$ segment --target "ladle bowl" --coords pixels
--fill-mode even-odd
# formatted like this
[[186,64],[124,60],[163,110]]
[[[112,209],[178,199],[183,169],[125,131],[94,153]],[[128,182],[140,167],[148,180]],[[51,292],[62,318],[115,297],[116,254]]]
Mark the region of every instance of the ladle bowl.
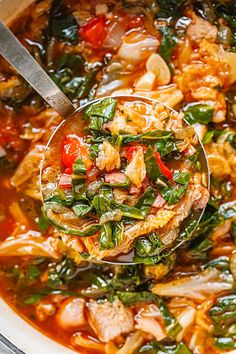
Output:
[[[45,150],[44,157],[43,157],[40,170],[41,188],[42,198],[43,202],[47,199],[49,195],[57,186],[59,177],[62,173],[62,164],[60,158],[63,146],[64,137],[68,134],[73,134],[78,135],[79,132],[83,131],[83,127],[82,116],[86,109],[92,104],[102,101],[106,96],[89,102],[77,109],[75,113],[63,120],[59,126],[56,129],[49,140]],[[153,104],[162,104],[166,109],[176,113],[176,111],[160,102],[153,99],[135,95],[114,95],[113,98],[117,98],[126,101],[140,101]],[[135,264],[132,259],[134,255],[133,250],[127,254],[123,254],[113,259],[103,259],[101,260],[93,259],[94,262],[112,263],[124,265],[131,264]],[[205,174],[207,187],[209,188],[209,169],[206,154],[202,144],[196,135],[195,139],[198,139],[200,149],[199,160],[201,163],[201,172]],[[180,231],[185,229],[188,225],[193,223],[198,224],[203,214],[204,210],[192,210],[189,216],[181,223]],[[185,120],[186,127],[189,125]]]

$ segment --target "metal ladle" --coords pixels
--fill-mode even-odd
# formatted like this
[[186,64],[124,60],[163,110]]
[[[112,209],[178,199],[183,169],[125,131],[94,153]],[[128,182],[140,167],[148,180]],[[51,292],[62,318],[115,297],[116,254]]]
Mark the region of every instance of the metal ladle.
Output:
[[[4,24],[0,19],[0,53],[19,73],[39,94],[60,116],[64,119],[54,132],[51,137],[47,145],[44,155],[41,171],[47,167],[48,161],[50,158],[51,151],[56,149],[59,155],[59,150],[63,136],[69,133],[75,133],[78,126],[78,118],[89,105],[102,99],[95,100],[86,104],[77,109],[73,105],[70,101],[26,49],[18,40],[14,35]],[[200,143],[200,158],[202,167],[202,171],[206,174],[208,188],[209,186],[209,169],[206,154],[202,144]],[[101,262],[106,263],[126,265],[135,263],[132,260],[132,254],[127,255],[121,256],[116,260],[102,260]],[[195,219],[198,223],[203,215],[204,210],[193,211],[188,218],[186,218],[181,226],[183,228]],[[144,101],[154,102],[154,100],[138,96],[120,96],[118,97]],[[44,183],[41,177],[41,185],[42,195],[44,196],[43,188]],[[165,107],[173,111],[173,108]],[[60,163],[58,160],[58,168]]]

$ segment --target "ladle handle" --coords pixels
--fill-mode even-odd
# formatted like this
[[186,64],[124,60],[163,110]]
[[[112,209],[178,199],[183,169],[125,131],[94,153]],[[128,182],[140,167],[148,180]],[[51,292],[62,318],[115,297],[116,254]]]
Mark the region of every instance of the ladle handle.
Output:
[[19,73],[39,94],[44,100],[64,118],[66,118],[71,115],[76,110],[70,101],[42,68],[35,60],[27,50],[0,19],[0,53]]

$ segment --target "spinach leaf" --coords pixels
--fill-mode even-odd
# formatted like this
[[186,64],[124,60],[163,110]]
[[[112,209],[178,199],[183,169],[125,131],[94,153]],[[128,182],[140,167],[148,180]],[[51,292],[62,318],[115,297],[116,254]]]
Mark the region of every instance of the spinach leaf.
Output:
[[88,96],[90,100],[94,98],[95,90],[92,95],[89,94],[93,91],[92,89],[96,87],[96,76],[98,72],[101,68],[101,65],[97,66],[99,67],[93,69],[86,74],[83,78],[83,80],[77,91],[76,96],[77,99],[82,99],[87,97]]
[[216,301],[215,305],[210,309],[209,314],[209,315],[213,322],[215,335],[220,336],[228,336],[230,337],[235,335],[236,333],[236,295],[234,294],[235,295],[230,295],[218,298]]
[[206,235],[204,236],[206,237],[211,234],[211,233],[214,229],[216,226],[221,224],[223,220],[223,217],[213,208],[209,205],[207,205],[203,216],[200,223],[199,224],[194,232],[194,237],[196,238],[202,235]]
[[29,296],[24,300],[24,304],[27,305],[34,305],[38,303],[39,303],[39,301],[46,295],[38,293],[37,294],[33,294]]
[[174,141],[172,140],[160,140],[154,144],[155,150],[160,153],[161,157],[165,156],[172,152],[177,152],[178,150],[178,149]]
[[72,70],[75,74],[81,73],[82,70],[83,72],[85,61],[85,60],[80,54],[76,53],[63,53],[59,59],[56,64],[56,68],[59,69],[68,68]]
[[215,346],[221,349],[231,349],[236,348],[236,343],[234,339],[229,337],[218,337],[220,338],[215,338]]
[[135,206],[135,208],[139,209],[143,215],[144,216],[146,216],[151,208],[154,202],[156,197],[156,193],[154,189],[150,186],[146,189],[146,190],[139,198]]
[[98,289],[109,290],[110,288],[109,282],[108,281],[104,276],[98,275],[94,273],[90,273],[89,275],[89,279],[93,286],[97,287]]
[[154,233],[153,233],[148,236],[149,237],[143,238],[139,238],[135,243],[135,250],[138,256],[141,257],[152,257],[158,255],[161,249],[162,244],[163,245],[159,237]]
[[156,159],[153,150],[151,146],[150,145],[144,155],[145,162],[147,170],[147,172],[153,183],[156,183],[157,179],[162,175],[161,171],[156,161]]
[[38,267],[34,265],[31,265],[27,268],[26,272],[26,276],[27,280],[32,281],[36,279],[40,276],[41,273]]
[[188,254],[189,254],[191,258],[204,260],[207,259],[207,251],[209,251],[214,245],[213,241],[203,235],[202,236],[193,241],[190,246]]
[[50,224],[43,216],[43,215],[40,216],[35,219],[37,225],[41,232],[44,232],[49,228]]
[[165,61],[169,62],[171,59],[174,48],[177,42],[177,38],[175,32],[173,28],[169,26],[164,25],[162,26],[158,26],[158,30],[160,31],[162,35],[162,39],[161,44],[159,49],[159,53]]
[[162,186],[158,188],[162,196],[167,202],[170,205],[177,203],[183,196],[185,193],[187,189],[188,185],[188,183],[181,185],[174,186],[169,183],[168,183],[167,187]]
[[173,134],[174,133],[167,131],[157,130],[155,131],[149,132],[141,134],[133,135],[125,134],[115,135],[113,136],[113,140],[114,144],[120,147],[128,144],[134,142],[139,142],[143,144],[147,144],[166,141],[167,140],[172,138]]
[[51,288],[55,289],[55,288],[69,284],[70,281],[76,277],[77,273],[77,268],[76,264],[70,259],[68,258],[64,258],[59,262],[54,262],[49,265],[48,270],[48,286]]
[[211,120],[213,115],[214,107],[204,104],[193,104],[185,107],[184,112],[184,117],[186,121],[190,124],[199,123],[204,124],[208,124]]
[[83,237],[84,236],[90,236],[96,234],[100,230],[101,226],[93,220],[91,220],[82,226],[78,226],[71,221],[71,223],[69,226],[68,217],[68,213],[72,213],[71,209],[66,208],[55,202],[50,201],[43,204],[42,210],[43,214],[47,220],[59,230],[63,231],[64,233]]
[[51,8],[50,15],[49,30],[50,34],[55,36],[61,39],[63,39],[69,42],[74,43],[77,41],[78,37],[78,28],[76,20],[65,5],[63,0],[54,0]]
[[123,223],[117,223],[108,222],[102,225],[101,234],[99,237],[99,241],[100,249],[110,249],[116,247],[121,241],[123,237],[124,227],[123,228]]
[[102,250],[107,249],[111,249],[115,247],[116,246],[113,240],[112,235],[112,224],[110,223],[106,223],[102,226],[101,230],[101,234],[99,237],[99,241],[100,249]]
[[177,183],[184,185],[189,183],[190,179],[190,175],[189,172],[183,172],[176,170],[173,175],[173,180]]
[[86,169],[85,165],[82,159],[83,158],[78,158],[74,161],[76,162],[72,165],[73,171],[73,173],[77,175],[81,175],[79,174],[85,175],[87,170]]
[[155,354],[193,354],[183,342],[181,342],[177,344],[163,344],[159,342],[153,341],[145,344],[139,349],[138,353]]
[[170,182],[171,181],[166,180],[164,185],[162,185],[158,186],[159,191],[164,199],[166,200],[169,205],[176,204],[174,203],[178,202],[180,198],[182,198],[186,191],[190,180],[190,174],[187,172],[181,172],[177,170],[176,170],[173,176],[173,180],[178,184],[174,185]]
[[144,219],[144,217],[142,213],[138,208],[123,204],[118,203],[111,201],[112,208],[119,209],[124,212],[123,213],[124,216],[130,218],[142,220]]
[[92,207],[89,205],[81,203],[77,203],[79,204],[75,204],[72,208],[72,209],[76,216],[81,217],[85,216],[87,214],[91,211]]
[[[49,194],[45,200],[45,202],[54,202],[62,206],[69,206],[73,205],[74,201],[74,196],[73,196],[71,191],[62,191],[62,190],[58,188],[51,194]],[[48,220],[44,218],[46,217],[43,218],[46,220]]]
[[160,10],[158,14],[158,17],[164,18],[175,17],[173,18],[180,16],[181,14],[181,8],[184,1],[185,0],[170,0],[167,2],[164,0],[159,0],[157,1],[160,7]]
[[111,97],[108,97],[97,103],[95,103],[89,106],[84,113],[83,119],[85,120],[89,117],[93,116],[105,118],[103,119],[107,120],[111,120],[114,118],[115,110],[117,105],[117,101]]
[[226,256],[221,256],[219,257],[214,259],[200,266],[202,270],[210,268],[214,268],[218,269],[223,272],[225,271],[229,271],[230,268],[229,263],[229,258]]

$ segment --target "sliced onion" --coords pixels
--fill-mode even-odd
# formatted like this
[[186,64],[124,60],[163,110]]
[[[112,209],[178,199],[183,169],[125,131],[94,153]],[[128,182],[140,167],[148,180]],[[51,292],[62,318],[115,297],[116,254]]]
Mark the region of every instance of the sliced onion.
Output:
[[120,46],[122,39],[123,35],[125,34],[125,30],[123,26],[118,22],[114,22],[110,24],[107,29],[108,31],[108,33],[103,45],[106,48],[115,48]]

